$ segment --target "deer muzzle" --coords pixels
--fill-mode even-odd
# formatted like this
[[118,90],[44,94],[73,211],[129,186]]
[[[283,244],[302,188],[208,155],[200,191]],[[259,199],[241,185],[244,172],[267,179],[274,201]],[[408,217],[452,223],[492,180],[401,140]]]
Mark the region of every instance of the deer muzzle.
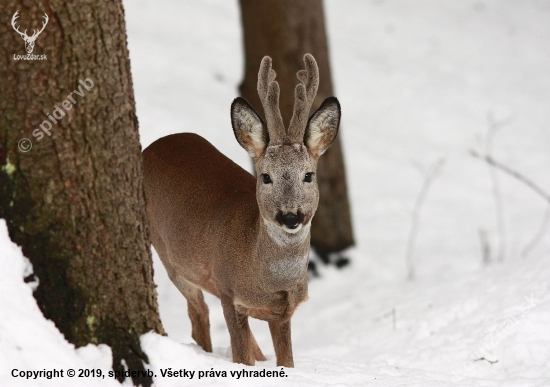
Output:
[[276,219],[280,225],[292,230],[296,229],[299,225],[303,223],[304,219],[304,215],[299,209],[296,213],[290,212],[285,214],[281,211],[278,212]]

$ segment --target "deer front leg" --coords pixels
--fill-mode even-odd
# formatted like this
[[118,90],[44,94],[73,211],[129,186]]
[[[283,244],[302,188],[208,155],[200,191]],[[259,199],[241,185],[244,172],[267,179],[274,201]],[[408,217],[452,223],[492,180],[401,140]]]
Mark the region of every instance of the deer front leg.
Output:
[[237,310],[231,298],[223,294],[220,295],[223,311],[227,326],[229,331],[232,351],[233,362],[249,365],[255,365],[255,357],[252,348],[252,334],[249,327],[247,314]]
[[291,330],[290,319],[282,322],[280,321],[269,321],[269,326],[276,355],[277,361],[277,366],[294,367],[291,338]]

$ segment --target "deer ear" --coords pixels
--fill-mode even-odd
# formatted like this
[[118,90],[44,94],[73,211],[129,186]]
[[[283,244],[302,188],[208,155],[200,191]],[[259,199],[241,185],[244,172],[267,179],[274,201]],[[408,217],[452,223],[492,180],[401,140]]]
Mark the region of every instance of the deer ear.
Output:
[[334,140],[338,132],[341,115],[340,105],[338,101],[335,97],[330,97],[325,99],[319,108],[310,118],[307,125],[304,137],[304,143],[313,156],[320,157],[330,146]]
[[255,158],[261,155],[267,146],[268,142],[268,135],[267,130],[262,120],[253,108],[244,98],[238,97],[233,102],[231,106],[231,117],[232,127],[236,138],[240,145],[249,153],[251,157]]

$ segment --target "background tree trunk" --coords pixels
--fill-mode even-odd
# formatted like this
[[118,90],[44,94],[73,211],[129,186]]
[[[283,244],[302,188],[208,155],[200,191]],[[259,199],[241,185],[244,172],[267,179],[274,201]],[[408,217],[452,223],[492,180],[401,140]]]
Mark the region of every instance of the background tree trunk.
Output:
[[[319,107],[323,100],[333,94],[322,0],[240,0],[244,33],[245,59],[245,78],[240,88],[241,94],[263,115],[262,106],[256,91],[258,68],[264,55],[271,55],[281,91],[280,108],[285,125],[289,124],[294,102],[294,88],[297,83],[296,72],[303,67],[303,55],[310,52],[318,63],[320,74],[320,84],[317,96],[312,106],[311,114]],[[313,220],[311,242],[318,254],[326,261],[330,252],[338,252],[354,244],[346,184],[344,163],[339,139],[338,137],[326,153],[320,158],[318,168],[318,179],[320,194],[319,207]],[[345,105],[342,112],[345,116]]]
[[[149,331],[163,333],[154,284],[142,176],[141,154],[125,30],[124,14],[121,1],[92,1],[66,2],[61,0],[27,1],[5,0],[0,27],[0,171],[0,217],[6,218],[11,239],[21,247],[31,261],[40,283],[34,295],[45,317],[51,319],[68,340],[77,346],[105,343],[112,347],[114,370],[123,370],[121,359],[132,370],[142,370],[147,357],[140,348],[139,336]],[[26,54],[23,39],[11,28],[10,19],[18,9],[20,17],[17,21],[21,31],[40,28],[46,12],[50,20],[37,40],[33,54],[47,56],[47,60],[15,60],[14,55]],[[32,133],[43,121],[52,122],[51,133],[39,141]],[[73,90],[80,86],[84,96],[72,95],[76,102],[69,111],[61,104]],[[18,149],[18,143],[23,137],[32,140],[32,148],[27,153]],[[57,107],[66,114],[55,123],[48,118]],[[95,85],[88,90],[78,81],[90,79]],[[134,383],[151,384],[151,378],[134,378]],[[21,147],[28,148],[28,142]]]

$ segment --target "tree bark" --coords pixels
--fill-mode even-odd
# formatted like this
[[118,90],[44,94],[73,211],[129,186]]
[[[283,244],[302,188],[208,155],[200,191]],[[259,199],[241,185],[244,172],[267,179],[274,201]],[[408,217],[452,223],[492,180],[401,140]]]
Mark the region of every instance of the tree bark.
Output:
[[[245,78],[240,87],[241,94],[263,115],[256,87],[259,64],[264,55],[271,55],[281,91],[280,110],[286,126],[289,122],[292,115],[294,100],[294,88],[297,83],[296,72],[304,67],[303,58],[304,53],[311,53],[315,58],[319,66],[320,82],[318,93],[312,107],[311,114],[317,109],[325,98],[333,95],[322,0],[240,0],[244,33],[245,63]],[[329,253],[338,252],[354,244],[342,149],[338,137],[329,149],[320,159],[318,166],[318,180],[320,195],[319,207],[313,220],[312,227],[311,243],[319,255],[326,261]]]
[[[93,1],[65,2],[61,0],[37,0],[26,1],[6,0],[3,4],[3,21],[0,25],[0,211],[0,217],[6,219],[11,239],[20,246],[32,263],[39,285],[34,295],[45,317],[52,320],[69,341],[77,346],[104,343],[112,347],[114,370],[123,370],[122,359],[132,371],[144,370],[143,363],[147,358],[140,348],[139,336],[150,331],[163,333],[153,279],[149,232],[142,181],[141,153],[125,29],[124,14],[121,1]],[[26,54],[23,40],[7,20],[19,10],[18,26],[21,31],[41,28],[44,12],[49,16],[49,22],[37,39],[33,55],[46,55],[46,60],[16,60],[13,56]],[[133,381],[148,387],[152,382],[150,377],[136,377]],[[31,140],[32,149],[28,149],[29,142],[17,144],[24,138]],[[69,94],[75,102],[70,104]]]

